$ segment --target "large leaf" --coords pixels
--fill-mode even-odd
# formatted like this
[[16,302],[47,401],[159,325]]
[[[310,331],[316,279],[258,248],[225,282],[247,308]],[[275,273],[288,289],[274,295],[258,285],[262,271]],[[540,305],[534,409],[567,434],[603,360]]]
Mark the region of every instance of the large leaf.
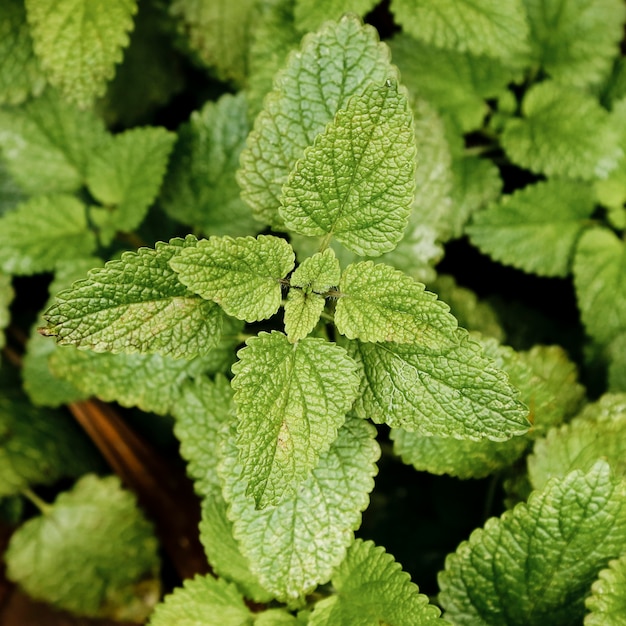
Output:
[[248,340],[245,348],[238,352],[239,361],[233,366],[235,397],[238,418],[237,443],[242,471],[240,479],[246,486],[246,494],[252,496],[259,508],[279,503],[282,499],[292,497],[301,483],[316,465],[320,454],[328,450],[356,397],[358,385],[355,364],[343,348],[318,338],[305,338],[293,345],[281,332],[261,334]]

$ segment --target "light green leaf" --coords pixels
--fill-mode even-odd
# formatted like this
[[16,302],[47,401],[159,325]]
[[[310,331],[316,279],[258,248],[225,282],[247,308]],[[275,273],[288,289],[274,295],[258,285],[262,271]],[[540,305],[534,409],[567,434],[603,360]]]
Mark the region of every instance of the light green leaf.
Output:
[[340,297],[337,302],[335,314],[335,323],[339,332],[350,338],[370,342],[391,342],[422,345],[429,349],[437,350],[454,345],[458,342],[456,331],[458,322],[449,312],[449,307],[437,299],[436,295],[424,290],[424,285],[388,265],[370,262],[350,264],[344,271],[339,284]]
[[234,585],[211,575],[198,576],[194,578],[183,582],[183,586],[175,589],[172,594],[167,595],[161,604],[157,605],[149,621],[149,626],[198,626],[252,626],[254,620],[253,615],[246,605],[242,596]]
[[543,439],[537,440],[532,454],[528,459],[528,474],[534,488],[541,490],[551,477],[562,477],[572,471],[578,469],[587,473],[597,460],[602,459],[609,463],[616,476],[626,477],[626,394],[606,394],[596,402],[587,406],[572,422],[557,429],[551,429]]
[[425,0],[393,0],[391,8],[397,22],[411,35],[437,47],[453,49],[477,55],[484,55],[500,58],[512,57],[526,51],[526,40],[528,29],[522,0],[512,0],[504,4],[496,0],[483,0],[479,3],[468,0],[440,0],[435,3]]
[[356,14],[362,17],[371,10],[377,4],[376,0],[296,0],[294,10],[295,25],[301,32],[316,31],[326,20],[338,20],[343,15],[347,13]]
[[71,289],[58,293],[55,304],[44,314],[48,323],[44,334],[57,337],[59,343],[80,346],[94,351],[115,353],[154,352],[178,358],[187,358],[206,353],[218,344],[224,315],[214,303],[201,299],[181,284],[168,262],[184,250],[195,247],[198,241],[191,235],[184,239],[172,239],[169,244],[158,242],[154,249],[142,248],[135,252],[125,252],[120,260],[108,262],[104,268],[91,270],[87,279],[77,282]]
[[308,611],[302,611],[305,615],[302,619],[289,613],[285,609],[279,608],[274,608],[256,614],[254,625],[257,626],[305,626],[309,623],[307,617]]
[[282,333],[261,334],[248,340],[245,347],[238,352],[239,361],[232,368],[235,376],[232,382],[238,418],[237,443],[242,471],[240,478],[246,486],[246,495],[252,495],[259,509],[293,496],[301,483],[316,465],[320,455],[328,450],[356,397],[358,385],[355,364],[343,348],[319,338],[305,338],[293,345]]
[[370,541],[356,540],[348,550],[345,559],[333,574],[332,582],[335,593],[317,603],[309,621],[310,626],[378,626],[383,623],[398,626],[423,626],[449,623],[440,618],[440,611],[436,606],[429,604],[427,596],[420,594],[416,585],[411,582],[409,574],[403,571],[400,564],[381,547],[377,547]]
[[6,274],[0,273],[0,350],[5,344],[5,338],[4,329],[9,325],[10,319],[10,314],[9,307],[13,299],[15,294],[12,286],[11,277]]
[[282,221],[278,214],[282,187],[296,163],[303,155],[304,151],[334,118],[337,112],[345,107],[351,96],[361,94],[369,84],[381,85],[395,73],[389,61],[389,49],[379,41],[377,32],[371,26],[364,26],[358,17],[347,15],[337,23],[329,22],[317,33],[304,38],[300,51],[289,56],[288,65],[275,77],[274,89],[264,102],[264,108],[257,118],[241,157],[241,167],[238,176],[243,198],[252,208],[255,215],[263,222],[280,226]]
[[0,147],[9,172],[20,187],[29,194],[77,191],[84,182],[90,158],[106,140],[107,136],[102,122],[92,111],[81,111],[61,100],[56,93],[49,89],[43,95],[19,108],[0,111]]
[[249,322],[265,319],[275,314],[280,307],[282,281],[294,267],[294,251],[284,239],[273,236],[260,235],[256,237],[215,237],[199,241],[194,250],[189,249],[170,262],[182,283],[204,298],[215,301],[230,315]]
[[622,151],[618,145],[618,136],[609,123],[609,113],[589,94],[549,80],[535,85],[527,91],[522,104],[523,118],[511,118],[505,127],[502,136],[502,145],[507,155],[515,164],[539,174],[587,180],[606,177],[610,171],[616,167]]
[[287,227],[303,235],[333,237],[353,252],[363,256],[377,256],[394,248],[400,240],[407,224],[414,193],[415,161],[415,143],[411,112],[406,98],[394,82],[389,81],[384,87],[370,85],[361,96],[354,96],[320,135],[297,163],[284,186],[279,212]]
[[61,89],[67,99],[85,107],[91,103],[95,97],[104,94],[105,83],[113,77],[116,63],[122,60],[122,49],[128,45],[129,39],[128,33],[133,27],[133,16],[137,10],[137,0],[25,0],[27,13],[36,52],[51,84]]
[[305,292],[311,292],[323,295],[332,288],[337,286],[340,280],[341,274],[341,270],[339,262],[333,250],[327,248],[324,252],[317,253],[303,261],[296,269],[293,273],[290,279],[290,283],[291,287],[301,288]]
[[607,568],[599,572],[598,578],[591,587],[591,595],[584,601],[589,612],[585,617],[584,622],[585,626],[624,626],[626,622],[626,554],[619,559],[610,561]]
[[45,79],[33,50],[31,37],[23,1],[19,0],[4,0],[0,9],[0,104],[21,104],[30,94],[39,95],[45,86]]
[[226,449],[220,471],[224,486],[224,495],[231,506],[229,515],[233,521],[234,532],[243,553],[249,560],[251,567],[263,586],[280,600],[293,601],[309,593],[319,584],[328,581],[334,569],[343,561],[347,547],[353,542],[353,530],[360,525],[361,512],[367,506],[380,451],[375,439],[375,429],[365,421],[355,418],[348,418],[330,449],[320,457],[319,463],[294,496],[278,505],[261,510],[256,509],[253,501],[246,496],[246,484],[240,480],[241,468],[237,463],[237,451],[232,437]]
[[569,273],[577,240],[595,208],[593,187],[581,182],[552,179],[533,184],[516,191],[512,195],[504,196],[499,203],[491,205],[487,210],[474,214],[473,221],[466,230],[472,243],[495,260],[508,264],[527,272],[545,276],[566,277]]
[[521,503],[501,517],[488,520],[484,528],[473,532],[469,541],[463,542],[454,554],[448,556],[445,569],[439,576],[441,593],[439,597],[449,619],[458,625],[501,624],[511,625],[548,624],[556,626],[580,623],[584,610],[584,602],[591,584],[603,567],[623,550],[626,539],[624,483],[612,480],[608,465],[600,462],[587,474],[577,471],[549,482],[543,491],[533,493],[527,503]]
[[72,196],[60,194],[48,196],[34,196],[0,218],[0,268],[9,274],[28,275],[53,270],[59,262],[88,256],[96,249],[96,238],[88,227],[85,205]]
[[43,515],[29,520],[14,533],[6,553],[7,575],[31,596],[80,615],[142,622],[152,610],[158,599],[160,593],[158,546],[151,524],[145,519],[132,494],[122,488],[117,477],[98,478],[94,475],[86,475],[68,492],[62,493]]
[[532,60],[553,78],[565,84],[582,87],[598,83],[608,75],[614,58],[619,54],[619,43],[622,39],[624,19],[626,15],[623,3],[619,0],[524,0],[530,32],[529,39]]
[[219,235],[243,236],[255,233],[262,225],[253,218],[250,208],[240,199],[240,189],[234,176],[239,164],[239,157],[249,130],[246,97],[241,93],[236,96],[225,94],[216,102],[208,101],[201,110],[193,113],[188,123],[179,130],[179,138],[173,154],[161,197],[162,204],[170,217],[191,226],[206,234]]
[[612,232],[605,228],[594,228],[584,233],[578,243],[573,265],[574,283],[582,320],[589,335],[598,343],[608,343],[617,335],[626,330],[626,285],[622,279],[626,270],[626,249],[622,241]]
[[168,158],[176,136],[160,127],[133,128],[112,137],[90,158],[87,175],[87,185],[94,198],[104,205],[104,224],[118,231],[130,232],[139,226],[157,195],[167,166]]
[[285,330],[290,342],[294,343],[301,339],[305,338],[315,327],[319,321],[325,305],[325,298],[313,292],[308,293],[300,290],[291,289],[288,294],[284,309],[284,318]]
[[361,367],[361,395],[355,406],[359,416],[370,418],[377,423],[385,423],[431,436],[436,435],[476,441],[486,438],[495,441],[503,441],[528,431],[527,409],[517,398],[518,393],[510,384],[505,373],[493,366],[492,361],[484,355],[480,346],[465,335],[466,331],[458,330],[458,345],[435,351],[418,345],[350,342],[349,352]]
[[626,331],[615,337],[607,346],[608,360],[609,360],[608,369],[608,391],[615,392],[626,392]]

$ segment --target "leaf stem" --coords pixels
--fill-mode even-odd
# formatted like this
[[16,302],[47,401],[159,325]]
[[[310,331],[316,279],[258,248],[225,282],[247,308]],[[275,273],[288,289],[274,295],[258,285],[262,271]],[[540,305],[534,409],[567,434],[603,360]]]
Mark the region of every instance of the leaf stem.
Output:
[[24,488],[21,493],[26,498],[31,502],[45,515],[49,514],[52,509],[52,505],[46,502],[42,499],[35,493],[29,488]]

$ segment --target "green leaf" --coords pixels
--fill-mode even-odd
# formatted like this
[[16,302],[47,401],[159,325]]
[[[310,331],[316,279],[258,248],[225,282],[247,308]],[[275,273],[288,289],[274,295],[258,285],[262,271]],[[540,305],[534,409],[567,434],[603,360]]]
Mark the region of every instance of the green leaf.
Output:
[[393,0],[391,8],[397,22],[411,35],[437,47],[457,50],[477,55],[483,55],[499,58],[506,58],[525,52],[527,47],[526,40],[528,29],[522,0],[512,0],[504,4],[495,0],[483,0],[479,3],[468,0],[443,0],[433,3],[428,0]]
[[608,391],[615,392],[626,392],[626,332],[617,335],[608,345],[607,350],[609,360],[608,369]]
[[122,50],[129,42],[128,32],[133,28],[133,16],[137,10],[137,0],[25,0],[27,13],[36,52],[51,84],[59,88],[67,99],[85,107],[91,103],[95,97],[104,94],[105,83],[113,77],[116,63],[122,60]]
[[480,346],[465,335],[466,331],[458,330],[458,345],[435,350],[416,345],[350,342],[349,352],[360,365],[362,372],[360,397],[355,406],[359,415],[370,418],[377,423],[382,423],[431,436],[436,435],[476,441],[486,438],[495,441],[503,441],[528,431],[527,409],[517,398],[517,392],[509,383],[505,373],[493,366],[492,361],[484,355]]
[[532,61],[542,68],[554,79],[565,84],[582,87],[598,83],[608,75],[614,58],[619,54],[619,43],[622,39],[622,31],[626,13],[623,3],[617,0],[524,0],[530,32],[529,39]]
[[557,429],[551,429],[543,439],[537,440],[532,454],[528,459],[528,474],[534,488],[541,489],[553,476],[562,477],[574,470],[589,471],[597,460],[602,459],[609,463],[615,476],[626,477],[626,394],[606,394],[598,401],[589,405],[572,422]]
[[584,626],[623,626],[626,622],[626,554],[619,559],[610,561],[607,568],[599,572],[598,578],[591,587],[591,595],[584,601],[589,612],[585,617]]
[[337,302],[335,314],[335,323],[339,332],[350,338],[370,342],[390,342],[416,344],[435,350],[451,346],[457,343],[457,321],[449,312],[449,307],[437,299],[436,295],[425,290],[423,285],[390,266],[380,263],[370,262],[350,264],[344,271],[339,284],[340,297]]
[[93,197],[105,206],[100,217],[100,227],[109,226],[117,231],[130,232],[139,226],[157,195],[166,169],[169,156],[176,136],[160,127],[133,128],[114,136],[96,153],[90,158],[87,175],[87,185]]
[[173,154],[161,197],[163,207],[170,217],[193,227],[201,232],[213,235],[243,236],[255,233],[262,226],[253,217],[249,207],[240,199],[240,189],[234,176],[239,164],[239,157],[249,131],[246,97],[241,93],[236,96],[225,94],[216,102],[208,101],[200,111],[192,113],[190,121],[179,130],[179,138]]
[[11,277],[6,274],[0,273],[0,349],[4,347],[5,343],[5,338],[4,329],[9,325],[10,319],[10,314],[9,307],[13,299],[15,294],[12,286]]
[[149,621],[149,626],[171,626],[175,624],[179,626],[252,626],[254,620],[253,615],[246,605],[242,596],[234,585],[211,575],[200,576],[198,574],[195,578],[183,581],[183,586],[175,589],[172,594],[167,595],[161,604],[157,605]]
[[43,515],[29,520],[14,533],[6,553],[7,575],[31,596],[80,615],[142,622],[151,611],[159,596],[159,571],[158,544],[151,525],[144,517],[131,493],[122,489],[118,477],[99,478],[94,475],[86,475],[68,492],[62,493]]
[[25,9],[22,0],[5,0],[0,8],[0,104],[19,104],[27,99],[29,95],[39,95],[45,86],[45,81],[38,61],[34,53],[29,27],[27,23]]
[[506,124],[502,137],[502,146],[512,162],[537,174],[587,180],[606,177],[617,165],[622,152],[618,145],[618,137],[610,125],[609,113],[603,109],[594,97],[584,92],[549,81],[535,84],[527,91],[522,104],[523,118],[513,118]]
[[416,585],[411,582],[409,574],[403,571],[399,563],[381,547],[377,547],[370,541],[356,540],[348,550],[345,559],[333,574],[332,582],[335,593],[317,603],[309,621],[310,626],[344,626],[348,624],[363,626],[378,626],[383,623],[398,626],[421,626],[449,623],[440,618],[440,611],[436,606],[429,604],[427,596],[420,594]]
[[255,215],[264,223],[281,226],[281,221],[278,212],[282,188],[298,159],[302,157],[305,150],[334,118],[337,112],[345,107],[351,96],[361,94],[369,84],[381,85],[395,73],[389,61],[389,49],[379,41],[377,32],[371,26],[364,26],[358,17],[347,15],[337,23],[329,22],[317,33],[304,38],[300,51],[289,56],[288,65],[275,77],[274,89],[264,102],[264,108],[257,118],[241,157],[241,167],[238,176],[243,198],[252,208]]
[[389,80],[383,88],[373,85],[369,86],[361,96],[354,96],[346,105],[296,164],[283,189],[279,212],[287,227],[303,235],[333,237],[353,252],[363,256],[377,256],[394,248],[400,240],[407,224],[414,193],[415,161],[415,144],[411,113],[406,96]]
[[301,32],[316,31],[326,20],[338,20],[343,15],[349,13],[358,15],[362,17],[367,13],[372,10],[377,3],[376,0],[296,0],[294,10],[295,25]]
[[341,275],[341,270],[339,262],[333,250],[328,249],[304,260],[296,269],[290,277],[290,283],[291,287],[299,288],[308,293],[315,293],[321,295],[325,295],[331,288],[336,287],[339,283]]
[[19,205],[16,209],[0,217],[0,268],[9,274],[28,275],[53,270],[59,262],[88,256],[96,249],[96,238],[88,227],[85,205],[72,196],[60,194],[47,196],[35,196]]
[[626,540],[624,483],[613,481],[607,464],[600,462],[587,474],[577,471],[549,482],[543,491],[533,493],[527,503],[520,504],[500,518],[489,519],[483,529],[475,530],[468,541],[462,543],[454,554],[447,556],[445,570],[439,576],[441,593],[439,597],[448,617],[456,624],[495,624],[518,625],[536,624],[567,625],[581,622],[589,587],[602,568],[622,551]]
[[182,253],[170,263],[182,283],[204,298],[216,301],[229,315],[250,322],[269,318],[277,312],[281,303],[281,282],[294,267],[294,251],[284,239],[272,236],[261,235],[256,238],[250,237],[212,237],[198,242],[197,246]]
[[301,483],[317,464],[320,455],[328,450],[356,397],[358,385],[355,364],[343,348],[319,338],[305,338],[293,345],[283,333],[273,332],[261,334],[248,340],[245,347],[238,352],[239,361],[232,368],[235,376],[232,382],[238,418],[237,443],[242,471],[240,478],[246,486],[246,495],[252,495],[258,508],[277,504],[282,500],[293,496]]
[[573,268],[575,289],[582,320],[589,335],[598,343],[608,343],[617,335],[626,329],[626,286],[622,279],[626,266],[626,249],[622,241],[612,232],[605,228],[593,228],[582,235],[577,246]]
[[595,208],[593,188],[581,182],[552,179],[527,186],[501,199],[499,203],[491,205],[487,210],[476,213],[471,224],[466,230],[472,243],[495,260],[541,276],[566,277],[569,273],[577,240]]
[[367,506],[380,451],[375,439],[375,429],[365,421],[355,418],[348,418],[330,449],[321,456],[318,464],[293,497],[276,506],[258,510],[253,501],[246,496],[246,484],[240,480],[241,468],[237,463],[237,452],[233,438],[229,441],[220,470],[226,499],[231,505],[229,515],[233,521],[235,536],[252,569],[263,586],[280,600],[294,601],[312,591],[318,584],[328,581],[334,569],[343,561],[347,548],[353,541],[353,530],[360,525],[361,512]]
[[48,89],[43,95],[19,108],[0,111],[0,145],[7,168],[17,184],[25,191],[32,194],[59,192],[72,192],[78,190],[84,182],[87,172],[87,166],[92,155],[97,152],[107,137],[102,121],[92,111],[81,111],[61,100],[56,93]]

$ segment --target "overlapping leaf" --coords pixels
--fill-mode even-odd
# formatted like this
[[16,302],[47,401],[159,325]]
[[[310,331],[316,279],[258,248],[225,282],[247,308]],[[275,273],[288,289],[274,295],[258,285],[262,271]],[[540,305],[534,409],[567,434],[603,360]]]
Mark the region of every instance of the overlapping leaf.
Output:
[[600,571],[598,578],[591,587],[591,595],[587,598],[585,603],[590,612],[585,617],[584,626],[623,626],[626,618],[626,555],[618,559],[610,561],[607,568]]
[[355,364],[343,348],[319,338],[305,338],[293,345],[283,333],[262,334],[249,340],[246,347],[238,353],[239,361],[233,366],[235,397],[238,418],[237,443],[242,473],[239,479],[246,485],[246,494],[252,496],[259,508],[277,504],[285,498],[293,497],[299,486],[317,464],[320,455],[328,450],[356,397],[358,385]]
[[113,77],[115,64],[122,60],[122,51],[129,43],[128,33],[133,27],[133,16],[137,10],[137,0],[25,0],[26,7],[35,49],[50,83],[60,88],[68,99],[84,107],[92,102],[95,96],[102,95],[106,81]]
[[456,624],[500,624],[513,625],[549,623],[556,626],[580,623],[584,612],[584,602],[591,584],[608,561],[622,552],[626,538],[624,482],[613,479],[607,464],[599,461],[586,475],[577,470],[560,479],[552,479],[541,492],[534,492],[527,503],[520,504],[500,518],[489,519],[484,528],[473,532],[469,541],[463,542],[454,554],[447,557],[445,570],[439,576],[441,593],[439,597],[448,617]]

